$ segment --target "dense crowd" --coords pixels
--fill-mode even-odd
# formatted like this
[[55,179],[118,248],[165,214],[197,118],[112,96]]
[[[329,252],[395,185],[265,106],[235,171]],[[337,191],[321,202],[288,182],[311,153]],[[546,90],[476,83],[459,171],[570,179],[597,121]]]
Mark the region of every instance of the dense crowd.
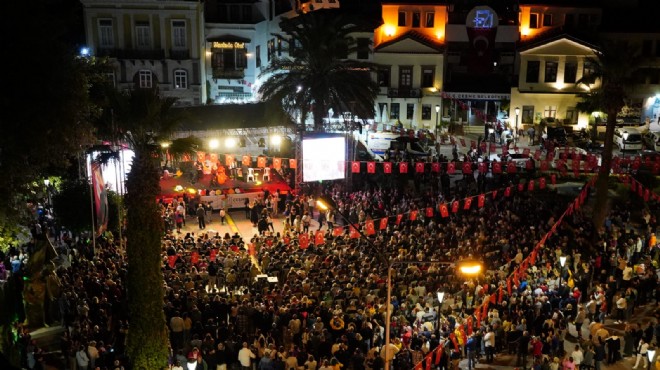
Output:
[[[386,272],[382,256],[393,261],[392,313],[390,354],[394,369],[410,369],[441,344],[444,349],[438,368],[453,370],[464,357],[471,369],[477,361],[491,361],[502,352],[517,353],[520,366],[542,369],[573,368],[620,361],[622,356],[636,355],[641,368],[649,343],[660,341],[660,325],[655,321],[642,328],[627,324],[623,338],[612,335],[599,325],[609,318],[626,322],[637,306],[659,301],[657,268],[660,252],[655,239],[656,221],[653,210],[632,223],[629,203],[615,205],[602,232],[596,235],[590,221],[579,209],[565,219],[550,237],[533,265],[510,286],[508,278],[551,228],[571,200],[549,191],[500,193],[481,208],[473,206],[444,218],[436,213],[428,218],[422,210],[452,199],[427,189],[382,188],[346,193],[336,186],[297,196],[270,194],[245,208],[257,230],[253,237],[205,232],[180,234],[170,228],[163,238],[164,307],[171,343],[171,368],[289,370],[383,369],[385,353]],[[67,262],[48,275],[60,290],[49,290],[52,303],[47,320],[65,325],[61,349],[70,369],[119,369],[129,364],[123,353],[128,325],[124,286],[127,267],[125,255],[110,236],[99,242],[93,259],[84,241],[58,237],[59,251]],[[366,220],[388,217],[387,227],[368,238],[351,238],[347,230],[342,236],[333,236],[333,226],[346,224],[342,216],[364,227]],[[424,261],[456,261],[466,258],[483,259],[486,271],[477,277],[460,276],[454,265],[444,266]],[[27,369],[39,368],[39,350],[27,333],[21,333],[22,356]],[[314,198],[323,192],[337,203],[338,211],[319,211]],[[475,311],[492,292],[500,292],[485,316]],[[182,200],[162,207],[164,214],[187,208],[194,200]],[[568,354],[564,349],[564,339],[570,333],[577,333],[579,346]],[[309,232],[310,246],[301,249],[300,234]],[[399,223],[396,216],[420,209],[418,218],[403,217]],[[325,231],[323,243],[315,245],[316,228]],[[267,223],[282,222],[284,232],[274,232]],[[12,262],[21,252],[14,249],[4,261]],[[560,267],[559,256],[568,257],[564,268]],[[277,282],[262,279],[264,275],[277,278]],[[446,293],[440,303],[436,292]],[[579,328],[589,326],[590,336]],[[395,261],[419,261],[404,264]]]

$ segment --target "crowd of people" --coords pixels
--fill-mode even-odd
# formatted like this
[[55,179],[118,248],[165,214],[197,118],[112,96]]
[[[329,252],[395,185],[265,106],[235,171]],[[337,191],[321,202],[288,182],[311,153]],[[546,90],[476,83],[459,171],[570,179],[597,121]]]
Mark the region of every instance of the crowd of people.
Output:
[[[502,353],[516,353],[520,367],[539,369],[601,368],[601,364],[620,361],[627,356],[637,356],[636,369],[647,365],[644,354],[651,345],[660,343],[659,313],[646,327],[627,322],[637,308],[660,299],[657,269],[660,253],[655,237],[655,208],[637,218],[630,203],[615,203],[602,231],[595,231],[588,216],[579,209],[565,219],[548,239],[534,264],[510,287],[507,279],[551,229],[571,200],[550,191],[499,193],[483,207],[473,206],[443,217],[437,212],[428,217],[422,210],[453,200],[428,188],[374,188],[346,193],[336,184],[302,194],[268,194],[245,208],[256,229],[254,236],[211,233],[205,230],[185,233],[169,228],[163,239],[164,309],[171,342],[170,366],[174,369],[340,370],[381,370],[390,359],[394,369],[410,369],[440,345],[444,349],[438,363],[439,369],[456,369],[462,358],[470,369],[479,361],[493,362]],[[93,258],[84,239],[57,238],[58,250],[69,262],[48,273],[58,290],[52,291],[49,324],[61,323],[66,329],[61,339],[61,351],[70,369],[120,369],[130,363],[123,353],[129,325],[124,288],[128,261],[115,239],[109,237],[99,241]],[[335,237],[334,226],[346,226],[349,221],[364,227],[366,221],[388,217],[387,227],[365,238],[352,238],[347,230]],[[25,368],[39,369],[40,350],[26,331],[19,332]],[[438,265],[427,261],[457,261],[468,258],[484,261],[484,273],[473,277],[459,275],[455,265]],[[339,207],[330,213],[317,209],[315,200],[319,194],[331,197]],[[383,257],[393,263],[392,301],[387,303],[387,273]],[[602,326],[608,319],[627,324],[621,337]],[[483,316],[476,310],[492,292],[500,293]],[[184,209],[194,200],[182,200],[163,208],[164,214]],[[386,311],[391,310],[391,344],[385,344]],[[577,348],[565,351],[566,335],[576,336]],[[12,263],[22,250],[14,248],[3,260]],[[308,233],[311,244],[301,247],[300,235]],[[396,216],[420,210],[416,219]],[[317,228],[324,232],[322,243],[315,243]],[[284,225],[280,232],[267,222]],[[195,223],[196,213],[189,214],[188,222]],[[568,258],[564,267],[559,264],[561,256]],[[445,293],[440,303],[437,292]]]

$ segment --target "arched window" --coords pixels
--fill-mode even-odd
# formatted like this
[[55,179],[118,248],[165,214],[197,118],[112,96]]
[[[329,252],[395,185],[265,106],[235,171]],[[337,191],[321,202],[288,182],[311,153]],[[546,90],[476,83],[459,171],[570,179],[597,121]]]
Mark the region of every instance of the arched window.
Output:
[[138,74],[139,74],[139,88],[152,88],[153,84],[153,75],[151,71],[147,70],[140,70]]
[[187,71],[182,69],[178,69],[174,71],[174,89],[187,89]]

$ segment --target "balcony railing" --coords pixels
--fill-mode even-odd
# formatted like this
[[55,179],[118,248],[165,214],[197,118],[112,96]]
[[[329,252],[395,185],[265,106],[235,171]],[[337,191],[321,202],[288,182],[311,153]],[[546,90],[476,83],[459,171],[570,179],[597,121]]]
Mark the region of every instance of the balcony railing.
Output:
[[188,49],[170,49],[169,51],[169,55],[170,59],[177,60],[181,60],[190,59],[190,50]]
[[213,67],[213,78],[220,79],[239,79],[244,78],[245,74],[244,70],[242,69],[226,69],[217,67]]
[[387,94],[388,98],[421,98],[423,95],[421,89],[405,88],[389,88]]

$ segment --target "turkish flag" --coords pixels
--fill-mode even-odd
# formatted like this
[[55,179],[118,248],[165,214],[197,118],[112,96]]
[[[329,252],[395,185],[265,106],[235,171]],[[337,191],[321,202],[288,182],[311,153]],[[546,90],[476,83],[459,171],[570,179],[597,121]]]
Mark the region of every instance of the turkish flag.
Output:
[[337,226],[333,228],[333,235],[334,237],[338,237],[344,234],[344,228],[340,226]]
[[655,175],[659,175],[657,174],[660,173],[660,163],[656,162],[653,165],[652,173]]
[[480,208],[484,207],[485,201],[485,196],[484,194],[480,194],[478,197],[478,207]]
[[543,190],[544,188],[545,190],[546,184],[546,179],[543,177],[539,179],[539,188]]
[[535,149],[534,158],[535,160],[539,160],[541,156],[541,152],[538,148],[536,151]]
[[452,213],[457,213],[459,211],[459,207],[460,205],[459,201],[453,201],[452,204]]
[[408,163],[406,162],[401,162],[399,165],[399,172],[400,174],[409,172],[408,171]]
[[463,174],[471,174],[472,172],[472,167],[470,162],[464,162],[462,166],[463,170]]
[[403,216],[402,214],[398,214],[396,217],[396,225],[399,225],[402,220]]
[[297,169],[297,160],[295,159],[289,159],[289,168],[292,169]]
[[217,249],[213,248],[210,252],[210,258],[209,256],[210,261],[215,261],[217,256]]
[[390,162],[385,162],[384,161],[383,166],[384,173],[389,174],[393,173],[392,172],[392,163]]
[[259,156],[257,160],[257,167],[260,168],[265,168],[266,166],[266,157],[260,156]]
[[168,256],[168,264],[171,269],[175,268],[176,260],[177,262],[178,256],[176,255],[172,255],[174,256]]
[[502,173],[502,169],[501,164],[500,162],[493,162],[492,166],[492,170],[493,174],[500,174]]
[[325,242],[324,234],[321,230],[317,230],[315,234],[315,245],[323,245]]
[[197,251],[193,251],[191,255],[191,263],[193,264],[197,264],[199,261],[199,253]]
[[256,254],[256,248],[254,243],[249,243],[248,246],[248,255],[251,256],[255,256]]
[[530,149],[528,148],[524,148],[523,151],[523,155],[525,156],[529,156],[530,152]]
[[505,197],[509,197],[511,194],[511,186],[507,187],[506,188],[504,194]]
[[230,155],[226,154],[225,157],[225,165],[229,167],[229,166],[233,165],[235,159],[233,155]]
[[498,191],[496,190],[495,189],[492,193],[492,199],[496,199]]
[[523,183],[519,183],[517,187],[519,192],[522,192],[524,190],[524,186]]
[[353,161],[351,165],[351,169],[352,173],[360,173],[360,162],[356,161]]
[[387,227],[388,221],[388,217],[385,217],[380,220],[380,225],[379,229],[382,230],[386,229]]
[[281,158],[273,158],[273,166],[276,170],[280,170],[281,168],[282,161]]
[[480,150],[483,152],[486,152],[487,148],[487,144],[484,140],[484,142],[481,142],[480,146]]
[[426,214],[425,214],[427,218],[433,217],[434,213],[433,211],[433,207],[427,207],[426,210]]
[[507,163],[507,173],[511,174],[515,174],[517,171],[517,169],[514,162],[511,162]]
[[374,174],[375,172],[376,165],[375,162],[372,161],[367,163],[367,172],[370,174]]
[[436,173],[440,172],[440,163],[436,162],[433,162],[431,166],[431,168],[432,172]]
[[464,210],[469,210],[471,208],[472,198],[473,197],[470,197],[466,199],[464,203]]
[[547,160],[542,160],[540,166],[541,171],[547,171],[549,168],[549,161]]
[[533,170],[534,168],[534,163],[532,159],[530,159],[526,161],[526,169],[529,170]]
[[418,211],[417,210],[413,210],[410,212],[409,219],[412,221],[416,220],[417,218]]
[[242,158],[242,162],[243,166],[251,167],[252,163],[252,161],[251,156],[244,155]]
[[356,239],[360,237],[360,234],[357,228],[351,225],[350,227],[349,225],[349,237],[353,239]]
[[442,217],[445,218],[449,216],[449,212],[446,204],[444,203],[440,205],[439,209]]
[[462,147],[465,147],[466,145],[466,143],[464,139],[462,138],[459,139],[459,140]]
[[455,163],[453,162],[449,162],[447,166],[447,173],[450,174],[450,175],[455,173]]
[[495,152],[497,147],[495,143],[490,143],[489,147],[489,151],[494,153]]
[[422,162],[417,162],[415,165],[416,173],[424,173],[424,163]]
[[578,158],[575,159],[573,159],[572,164],[572,166],[573,170],[578,169],[579,172],[580,164],[580,159]]
[[483,174],[487,172],[487,164],[482,162],[478,164],[478,171]]
[[650,191],[649,189],[645,189],[644,192],[644,196],[643,194],[644,201],[648,202],[650,197]]
[[556,183],[556,176],[555,174],[551,174],[551,181],[552,185],[555,185]]
[[376,232],[374,222],[373,220],[367,220],[365,224],[366,230],[366,235],[374,235]]
[[310,240],[309,242],[309,237],[307,233],[301,233],[299,237],[299,243],[300,249],[307,249],[309,246]]
[[554,153],[552,152],[548,152],[546,156],[546,160],[550,161],[554,160]]
[[528,191],[532,191],[534,190],[534,186],[535,186],[534,180],[530,180],[528,183]]

